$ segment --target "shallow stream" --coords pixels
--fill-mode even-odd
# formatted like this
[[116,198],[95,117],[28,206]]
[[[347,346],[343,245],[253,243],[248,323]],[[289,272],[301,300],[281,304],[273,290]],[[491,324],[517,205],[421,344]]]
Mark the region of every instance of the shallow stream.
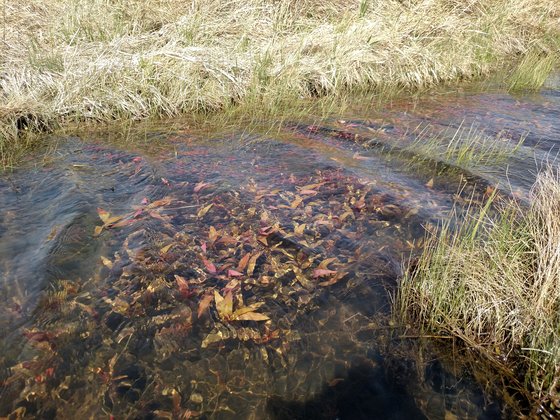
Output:
[[[210,139],[194,131],[155,127],[140,141],[126,145],[110,143],[102,133],[59,139],[57,148],[46,156],[36,153],[16,171],[0,177],[0,415],[12,418],[245,418],[250,419],[497,418],[501,409],[469,375],[453,373],[434,355],[423,367],[406,353],[407,343],[392,326],[389,303],[407,259],[421,251],[424,234],[470,197],[481,202],[493,188],[526,200],[537,170],[545,162],[554,163],[560,140],[560,92],[549,87],[538,94],[515,96],[502,92],[446,92],[418,99],[397,99],[380,111],[363,103],[328,121],[289,123],[278,133],[263,135],[240,128]],[[472,157],[461,147],[475,136],[478,153]]]

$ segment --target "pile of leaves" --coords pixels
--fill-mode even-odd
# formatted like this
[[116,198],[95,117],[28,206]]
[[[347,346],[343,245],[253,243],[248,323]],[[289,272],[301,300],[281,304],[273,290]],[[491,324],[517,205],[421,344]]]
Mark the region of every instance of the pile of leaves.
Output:
[[400,256],[414,250],[423,234],[417,209],[402,205],[402,197],[333,168],[302,177],[286,175],[276,183],[260,184],[250,178],[235,191],[202,179],[177,181],[161,178],[160,197],[142,197],[126,213],[114,214],[108,209],[97,208],[98,221],[90,233],[110,251],[99,257],[99,270],[86,281],[59,280],[42,300],[35,313],[35,323],[25,330],[29,360],[13,365],[1,384],[2,393],[12,417],[93,416],[187,418],[222,412],[239,415],[241,407],[262,405],[268,396],[313,383],[313,374],[322,379],[332,376],[333,369],[302,364],[305,360],[321,360],[327,356],[344,366],[358,350],[349,343],[361,329],[371,329],[372,318],[387,301],[382,289],[392,286],[399,272]]

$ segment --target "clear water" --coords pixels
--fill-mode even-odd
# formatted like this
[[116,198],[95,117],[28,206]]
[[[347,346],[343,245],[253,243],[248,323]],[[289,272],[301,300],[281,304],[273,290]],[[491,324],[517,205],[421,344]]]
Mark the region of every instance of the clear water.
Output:
[[[211,140],[191,132],[154,129],[149,140],[135,146],[114,146],[97,133],[87,137],[60,139],[57,150],[46,158],[35,154],[21,169],[0,178],[0,416],[35,418],[211,418],[290,419],[451,418],[499,418],[501,403],[488,399],[474,379],[451,370],[436,358],[421,366],[410,356],[408,340],[400,340],[390,321],[390,297],[402,272],[403,261],[421,250],[425,229],[438,223],[461,197],[483,198],[488,185],[526,198],[538,167],[545,161],[553,162],[560,138],[560,93],[552,88],[538,94],[516,97],[503,93],[447,93],[414,101],[402,99],[380,111],[361,104],[344,116],[317,125],[301,123],[290,125],[277,135],[244,135],[242,128]],[[503,150],[512,150],[523,135],[525,144],[505,159],[480,163],[456,162],[439,149],[425,153],[413,140],[425,126],[449,140],[458,127],[477,127],[491,137],[499,136]]]

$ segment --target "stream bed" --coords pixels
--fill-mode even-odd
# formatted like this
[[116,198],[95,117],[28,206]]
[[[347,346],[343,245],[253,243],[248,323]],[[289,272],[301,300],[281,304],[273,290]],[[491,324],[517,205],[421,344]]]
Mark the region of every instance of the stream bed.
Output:
[[[471,201],[482,202],[496,187],[504,194],[526,199],[539,166],[554,163],[560,140],[560,91],[548,88],[537,94],[513,96],[503,92],[445,92],[418,99],[399,99],[380,110],[362,104],[333,119],[288,124],[273,134],[239,128],[210,139],[194,131],[153,126],[143,140],[125,145],[108,142],[103,133],[56,139],[59,146],[47,155],[35,154],[16,171],[0,175],[0,417],[19,418],[244,419],[499,418],[503,408],[466,372],[454,372],[435,354],[422,366],[406,350],[408,344],[391,320],[390,303],[407,260],[421,252],[424,236],[450,214],[452,207]],[[468,146],[480,150],[475,157],[468,154]]]

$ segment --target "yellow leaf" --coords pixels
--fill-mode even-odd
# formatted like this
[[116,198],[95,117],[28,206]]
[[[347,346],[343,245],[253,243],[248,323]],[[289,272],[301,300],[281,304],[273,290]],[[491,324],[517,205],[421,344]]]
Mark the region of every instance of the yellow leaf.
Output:
[[324,260],[319,264],[318,268],[321,269],[327,269],[329,264],[332,262],[337,261],[337,258],[335,257],[331,258],[329,258]]
[[290,207],[293,209],[297,208],[302,202],[303,200],[300,196],[296,196],[295,200],[290,204]]
[[103,226],[95,226],[94,231],[94,237],[95,237],[99,236],[102,232],[103,230]]
[[169,244],[165,246],[160,249],[160,253],[165,254],[166,254],[169,250],[174,244],[172,243],[170,244]]
[[210,226],[209,231],[209,240],[212,242],[214,242],[217,238],[218,235],[216,229],[215,230],[214,226]]
[[306,224],[302,224],[300,225],[296,224],[296,227],[294,229],[294,233],[300,235],[302,235],[304,233],[306,226]]
[[198,211],[197,216],[201,218],[202,217],[212,208],[214,204],[212,203],[202,208]]
[[105,224],[110,217],[110,213],[100,208],[98,208],[97,211],[100,218]]
[[434,184],[434,179],[432,178],[424,185],[428,188],[433,188]]
[[226,320],[231,318],[232,313],[233,309],[233,296],[231,291],[227,292],[224,298],[216,291],[214,291],[214,297],[216,305],[216,308],[220,317],[221,318]]
[[114,224],[115,223],[122,219],[123,216],[112,216],[114,217],[109,217],[105,220],[104,221],[105,226]]
[[241,315],[236,318],[235,320],[240,321],[265,321],[270,319],[269,317],[263,314],[254,312],[248,312],[246,313]]
[[104,265],[110,269],[114,268],[113,267],[113,265],[112,261],[107,258],[103,256],[99,257],[101,258],[103,265]]
[[259,252],[251,257],[248,264],[247,271],[247,275],[251,276],[253,274],[256,264],[257,259],[261,256],[262,252]]

